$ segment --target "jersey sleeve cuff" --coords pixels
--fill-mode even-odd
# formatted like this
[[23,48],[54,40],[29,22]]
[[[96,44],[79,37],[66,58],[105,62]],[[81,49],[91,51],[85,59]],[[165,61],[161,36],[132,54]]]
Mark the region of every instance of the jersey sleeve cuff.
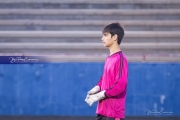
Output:
[[106,90],[104,94],[106,99],[107,97],[108,99],[107,93],[106,95]]

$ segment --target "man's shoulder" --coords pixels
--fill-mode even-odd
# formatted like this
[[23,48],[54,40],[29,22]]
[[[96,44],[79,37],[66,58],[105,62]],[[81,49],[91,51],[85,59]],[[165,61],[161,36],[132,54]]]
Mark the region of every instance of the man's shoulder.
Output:
[[113,55],[112,60],[117,61],[115,62],[124,61],[128,61],[126,56],[122,51],[120,52],[114,56]]

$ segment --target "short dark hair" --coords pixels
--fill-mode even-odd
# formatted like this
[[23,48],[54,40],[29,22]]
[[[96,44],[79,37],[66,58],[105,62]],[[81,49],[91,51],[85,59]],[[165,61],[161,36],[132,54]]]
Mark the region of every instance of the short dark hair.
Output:
[[117,22],[113,23],[112,23],[105,25],[102,31],[102,33],[106,33],[107,32],[111,34],[111,37],[115,35],[115,33],[118,37],[117,44],[118,42],[119,46],[123,38],[124,34],[124,30],[122,26]]

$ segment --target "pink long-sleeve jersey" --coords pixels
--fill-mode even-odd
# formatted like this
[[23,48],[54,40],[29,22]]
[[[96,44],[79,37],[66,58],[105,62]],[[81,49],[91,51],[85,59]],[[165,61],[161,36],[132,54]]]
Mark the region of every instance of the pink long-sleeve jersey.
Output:
[[101,91],[106,90],[105,94],[106,96],[106,98],[102,100],[99,101],[98,104],[97,108],[96,113],[99,114],[109,117],[116,118],[124,118],[125,114],[125,104],[127,87],[128,75],[128,63],[126,58],[122,51],[118,52],[117,52],[112,55],[107,57],[105,62],[103,75],[98,83],[101,89]]

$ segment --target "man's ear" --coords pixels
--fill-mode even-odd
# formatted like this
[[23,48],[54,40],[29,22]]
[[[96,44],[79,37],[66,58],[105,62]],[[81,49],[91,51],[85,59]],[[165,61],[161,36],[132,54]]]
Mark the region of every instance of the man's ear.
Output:
[[113,37],[113,41],[114,39],[115,41],[118,40],[118,37],[116,33]]

